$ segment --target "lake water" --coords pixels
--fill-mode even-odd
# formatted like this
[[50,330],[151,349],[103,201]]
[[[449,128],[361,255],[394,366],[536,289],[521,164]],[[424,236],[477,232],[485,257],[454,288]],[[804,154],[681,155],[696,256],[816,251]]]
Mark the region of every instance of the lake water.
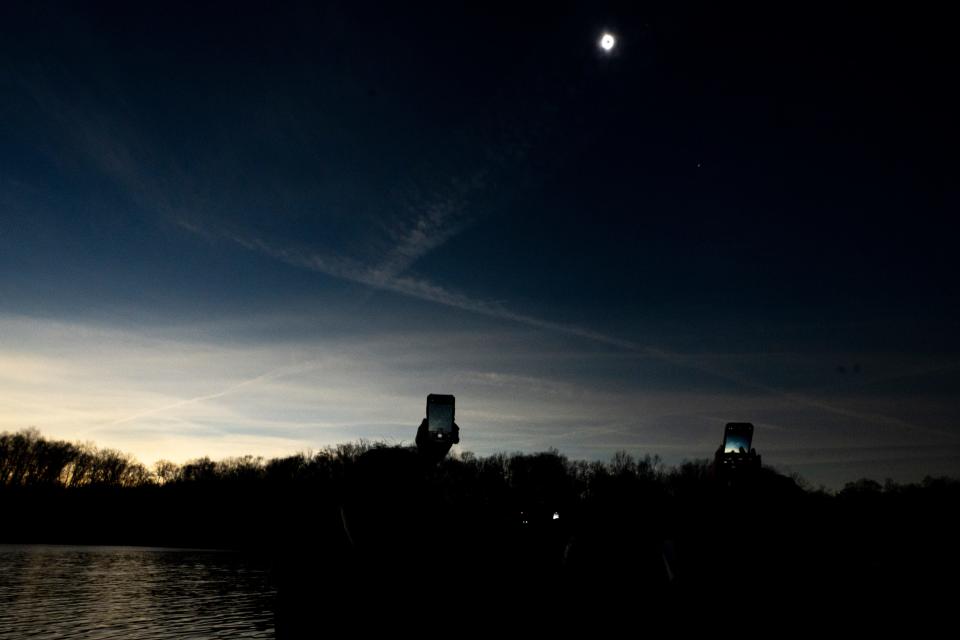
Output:
[[267,568],[238,553],[227,552],[123,547],[13,546],[0,544],[0,638],[178,639],[221,638],[273,638],[275,590]]

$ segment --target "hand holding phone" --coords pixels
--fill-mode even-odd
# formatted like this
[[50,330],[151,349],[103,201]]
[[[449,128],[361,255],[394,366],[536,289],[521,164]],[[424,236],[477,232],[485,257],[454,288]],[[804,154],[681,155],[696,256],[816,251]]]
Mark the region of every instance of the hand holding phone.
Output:
[[453,395],[430,394],[427,399],[427,416],[421,423],[416,434],[416,444],[419,452],[429,461],[438,462],[444,458],[453,444],[459,443],[459,429],[454,420],[455,399]]

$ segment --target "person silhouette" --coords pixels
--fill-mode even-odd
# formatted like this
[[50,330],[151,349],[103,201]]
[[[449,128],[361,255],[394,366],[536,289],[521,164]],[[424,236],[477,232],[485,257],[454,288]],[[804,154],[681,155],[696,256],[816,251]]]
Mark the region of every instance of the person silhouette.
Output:
[[432,539],[431,530],[443,529],[443,506],[438,503],[438,488],[434,476],[438,464],[445,458],[453,444],[459,443],[459,427],[453,422],[451,431],[439,435],[430,431],[428,421],[425,417],[418,427],[415,440],[416,451],[406,448],[376,447],[362,454],[349,470],[341,513],[344,531],[351,546],[361,557],[373,560],[374,564],[382,567],[411,561],[427,552],[422,547]]

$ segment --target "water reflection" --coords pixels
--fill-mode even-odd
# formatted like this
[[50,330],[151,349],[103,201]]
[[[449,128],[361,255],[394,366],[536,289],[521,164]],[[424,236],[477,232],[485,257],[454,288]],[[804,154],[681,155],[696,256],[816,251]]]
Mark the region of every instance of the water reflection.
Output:
[[0,546],[0,638],[63,638],[67,637],[152,639],[185,638],[274,638],[274,607],[275,591],[266,568],[241,555],[227,552],[118,547]]

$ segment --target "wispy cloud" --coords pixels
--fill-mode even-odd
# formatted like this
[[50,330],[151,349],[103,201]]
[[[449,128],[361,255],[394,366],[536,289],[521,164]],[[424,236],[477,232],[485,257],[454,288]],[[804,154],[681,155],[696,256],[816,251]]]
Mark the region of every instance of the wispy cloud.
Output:
[[768,394],[790,404],[819,410],[863,422],[890,426],[913,432],[923,433],[960,442],[960,435],[928,427],[890,416],[848,408],[813,396],[783,389],[749,378],[734,370],[720,368],[705,363],[695,355],[687,355],[663,348],[645,345],[573,324],[558,322],[512,310],[502,304],[474,298],[448,289],[425,280],[408,276],[396,276],[377,268],[370,268],[356,261],[341,258],[324,256],[296,248],[278,246],[256,237],[230,234],[229,239],[246,248],[280,260],[290,265],[382,290],[500,320],[516,323],[537,329],[584,339],[665,362],[733,383],[743,388]]
[[114,182],[140,210],[168,215],[178,207],[189,183],[188,174],[168,157],[158,154],[154,143],[144,134],[137,115],[124,95],[124,91],[109,76],[101,75],[70,79],[74,84],[70,90],[64,89],[62,79],[40,71],[19,73],[12,78],[16,85],[31,101],[45,128],[56,132],[57,146],[45,149],[55,164],[78,161],[80,165],[93,168]]
[[[624,374],[613,387],[563,363],[554,333],[503,328],[466,333],[437,327],[429,333],[385,329],[361,335],[334,335],[324,332],[297,342],[238,341],[228,331],[214,334],[188,326],[157,329],[134,326],[125,329],[0,315],[0,430],[34,425],[52,437],[83,439],[126,450],[148,463],[162,457],[178,461],[203,455],[220,456],[245,454],[280,455],[364,437],[410,443],[422,413],[424,394],[440,389],[456,392],[465,447],[481,454],[556,446],[571,457],[604,458],[617,449],[661,454],[668,463],[710,455],[717,445],[723,421],[749,415],[758,425],[758,444],[770,464],[817,463],[821,447],[827,460],[842,459],[847,448],[914,445],[928,447],[916,455],[934,456],[937,444],[956,447],[944,438],[918,438],[894,428],[876,428],[866,421],[782,401],[781,397],[749,389],[697,387],[653,389]],[[612,366],[605,350],[585,351],[577,361],[588,369],[594,361],[628,374],[637,362],[620,358]],[[860,414],[883,413],[886,398],[844,398]],[[933,416],[943,414],[940,398],[922,405]],[[651,359],[652,371],[676,368]],[[791,453],[802,446],[812,451],[799,458]]]
[[375,277],[384,281],[390,280],[405,272],[418,260],[432,251],[442,246],[469,226],[472,217],[468,209],[471,196],[482,190],[485,184],[485,171],[478,171],[465,180],[451,180],[439,192],[433,191],[426,198],[412,185],[405,189],[407,201],[404,206],[405,215],[389,229],[394,244],[383,259],[372,271]]

